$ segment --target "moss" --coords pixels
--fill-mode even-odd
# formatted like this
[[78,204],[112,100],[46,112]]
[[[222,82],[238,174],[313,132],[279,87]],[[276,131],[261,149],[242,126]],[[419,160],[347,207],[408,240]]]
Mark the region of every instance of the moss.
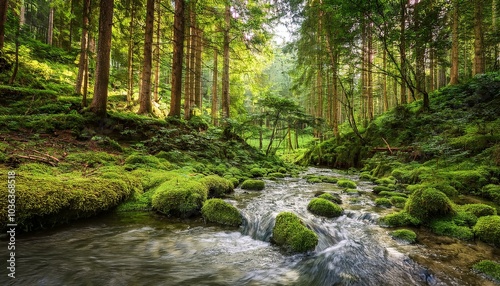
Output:
[[343,213],[343,209],[341,207],[334,203],[326,199],[320,198],[313,198],[309,203],[307,207],[307,208],[311,213],[322,216],[329,217],[335,217],[339,216]]
[[480,195],[485,198],[489,199],[500,205],[500,185],[490,184],[489,184],[485,186],[477,193]]
[[481,261],[473,265],[473,269],[490,277],[498,282],[500,282],[500,263],[495,262],[490,260],[481,260]]
[[307,177],[306,181],[309,183],[313,184],[318,183],[322,183],[322,179],[320,177],[314,176],[310,176],[312,177]]
[[205,201],[201,210],[203,217],[208,221],[226,225],[234,226],[238,226],[242,224],[242,217],[240,213],[237,208],[221,199],[216,198]]
[[274,225],[272,239],[276,244],[294,252],[304,252],[314,250],[318,242],[318,237],[312,230],[308,229],[296,215],[290,212],[280,212],[276,218],[275,227]]
[[28,163],[26,164],[22,164],[17,170],[18,173],[24,173],[34,175],[54,175],[57,169],[53,167],[51,167],[45,164],[37,163]]
[[383,177],[385,178],[377,179],[375,182],[376,184],[381,185],[385,185],[396,184],[396,179],[393,177]]
[[318,198],[326,199],[327,200],[337,204],[342,204],[342,202],[341,198],[337,195],[333,195],[329,193],[323,193],[319,195]]
[[420,225],[421,221],[419,219],[412,216],[405,211],[401,211],[399,212],[387,215],[384,217],[380,219],[382,223],[392,227],[411,226],[411,225],[415,226]]
[[338,186],[343,188],[352,189],[356,189],[357,186],[355,182],[351,180],[345,179],[339,179],[337,183]]
[[459,207],[463,210],[463,211],[471,213],[477,217],[487,216],[492,215],[497,215],[497,213],[496,209],[488,205],[482,204],[466,204]]
[[442,192],[448,196],[450,198],[456,197],[458,195],[458,191],[452,186],[451,187],[450,183],[447,181],[443,182],[426,182],[419,184],[412,185],[408,185],[406,188],[408,192],[412,193],[416,190],[426,188],[433,188],[438,190]]
[[361,172],[359,179],[361,180],[370,181],[374,181],[377,179],[368,172],[364,172],[362,174]]
[[481,240],[488,243],[491,243],[497,246],[500,246],[500,216],[495,215],[493,216],[484,216],[479,218],[476,224],[473,229],[476,236]]
[[462,194],[468,194],[473,192],[480,191],[483,186],[487,185],[488,181],[485,173],[480,170],[461,170],[457,171],[453,171],[445,172],[441,175],[450,181],[453,182],[453,186]]
[[420,220],[425,221],[429,219],[434,218],[445,216],[453,213],[452,203],[448,197],[443,193],[433,188],[426,189],[420,189],[414,192],[409,198],[405,206],[405,211],[414,217],[418,218]]
[[261,168],[251,168],[249,172],[251,176],[251,177],[255,178],[260,177],[264,177],[266,174],[267,173],[265,169]]
[[125,168],[128,170],[134,170],[140,168],[147,168],[164,170],[168,170],[172,169],[171,164],[167,161],[163,159],[159,159],[156,157],[151,155],[133,154],[125,159]]
[[457,225],[452,219],[436,219],[431,222],[430,225],[431,230],[436,234],[446,236],[454,237],[463,240],[471,240],[475,237],[470,227],[465,226],[461,225]]
[[402,240],[407,242],[411,244],[416,242],[417,236],[415,232],[411,230],[405,229],[401,229],[393,231],[390,234],[393,238]]
[[338,179],[334,177],[328,176],[320,176],[321,181],[325,183],[329,183],[334,184],[338,182]]
[[265,187],[265,182],[261,180],[249,179],[247,179],[242,183],[240,187],[245,190],[252,190],[259,191],[264,189]]
[[196,181],[184,179],[178,180],[171,180],[164,183],[159,186],[152,198],[152,205],[155,210],[166,215],[170,215],[178,217],[189,217],[199,213],[203,204],[207,198],[208,190],[206,186]]
[[390,199],[386,198],[379,198],[375,199],[375,204],[378,206],[388,207],[392,207],[392,203],[391,203]]
[[404,208],[405,204],[406,204],[407,198],[399,196],[393,196],[389,199],[392,205],[398,208]]
[[283,173],[275,172],[268,174],[266,177],[270,179],[274,179],[283,178],[286,176]]
[[116,163],[119,158],[120,157],[104,152],[80,152],[74,153],[68,155],[65,159],[65,161],[72,163],[83,165],[87,166],[92,168],[101,165],[108,165],[114,163]]
[[213,197],[218,198],[230,193],[234,191],[234,187],[233,183],[229,180],[221,177],[217,175],[212,175],[204,177],[199,181],[207,187],[208,191],[208,197],[213,198]]
[[391,189],[385,186],[374,186],[373,189],[373,193],[378,194],[382,192],[390,192],[391,190]]
[[393,197],[397,196],[406,198],[407,196],[408,198],[407,194],[399,192],[385,191],[383,191],[378,194],[380,196],[389,197]]

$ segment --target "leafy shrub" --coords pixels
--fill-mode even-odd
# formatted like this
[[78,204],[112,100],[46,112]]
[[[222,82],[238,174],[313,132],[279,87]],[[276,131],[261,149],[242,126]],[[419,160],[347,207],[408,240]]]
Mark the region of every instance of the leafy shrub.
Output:
[[497,210],[494,208],[488,205],[482,204],[468,204],[460,206],[463,211],[471,213],[477,217],[487,216],[492,215],[497,215]]
[[242,218],[240,213],[237,208],[221,199],[216,198],[205,201],[201,210],[203,217],[208,221],[217,223],[225,225],[238,226],[242,224]]
[[479,218],[476,224],[473,229],[474,232],[479,239],[485,242],[493,244],[500,247],[500,216],[494,215],[492,216],[484,216]]
[[420,189],[414,192],[409,198],[405,206],[405,211],[409,214],[419,219],[420,220],[425,221],[431,218],[435,218],[448,215],[453,213],[452,203],[448,197],[443,193],[433,188],[429,188],[425,189]]
[[402,240],[407,242],[411,244],[411,243],[415,243],[416,241],[417,236],[415,232],[411,230],[405,229],[399,229],[401,230],[396,230],[390,233],[390,234],[393,238]]
[[481,261],[473,265],[473,269],[486,275],[497,281],[497,282],[500,281],[500,263],[495,262],[490,260],[481,260]]
[[479,193],[481,196],[489,199],[493,201],[497,204],[500,204],[500,185],[489,184],[485,186],[484,186]]
[[156,190],[152,198],[152,205],[154,209],[161,213],[178,217],[189,217],[196,214],[200,211],[203,204],[207,198],[208,191],[206,186],[196,181],[184,179],[178,180],[170,180],[160,185]]
[[318,198],[326,199],[327,200],[337,204],[342,204],[342,202],[341,198],[337,195],[333,195],[329,193],[323,193],[318,196]]
[[419,219],[412,216],[408,213],[405,211],[401,211],[399,212],[387,215],[386,216],[381,218],[382,223],[392,227],[410,226],[412,225],[416,226],[420,224],[421,222]]
[[392,207],[392,203],[391,203],[390,199],[386,198],[377,198],[376,200],[375,198],[375,203],[377,206]]
[[249,179],[247,179],[242,183],[240,187],[245,190],[252,190],[259,191],[264,189],[265,187],[265,182],[261,180]]
[[200,180],[200,182],[206,186],[208,190],[208,197],[214,197],[218,198],[221,197],[226,194],[231,193],[234,189],[233,183],[229,180],[216,175],[211,175],[205,177]]
[[351,180],[345,179],[342,179],[338,180],[337,184],[339,187],[346,188],[356,189],[357,186],[356,183]]
[[308,229],[296,215],[290,212],[280,212],[276,218],[275,227],[274,225],[272,239],[276,244],[294,252],[304,252],[314,250],[318,242],[318,237],[312,230]]
[[307,207],[307,208],[311,213],[322,216],[329,217],[336,217],[341,215],[343,211],[341,207],[334,203],[328,200],[321,198],[315,198],[310,201],[310,202]]

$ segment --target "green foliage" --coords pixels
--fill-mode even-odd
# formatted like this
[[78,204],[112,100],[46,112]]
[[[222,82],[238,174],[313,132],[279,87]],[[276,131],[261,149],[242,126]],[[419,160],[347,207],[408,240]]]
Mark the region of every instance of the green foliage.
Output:
[[375,203],[377,206],[392,207],[392,203],[390,199],[386,198],[377,198],[376,200],[375,198]]
[[489,260],[481,260],[481,261],[473,265],[473,269],[490,277],[498,282],[499,280],[500,282],[500,263]]
[[416,226],[421,224],[421,221],[417,218],[414,217],[405,211],[404,210],[399,212],[387,215],[386,216],[381,218],[381,223],[385,224],[392,227],[411,226]]
[[481,240],[485,242],[494,244],[496,246],[500,246],[500,216],[494,215],[490,216],[484,216],[479,218],[476,224],[473,228],[475,235]]
[[426,188],[424,189],[419,189],[412,193],[407,202],[405,206],[405,211],[414,217],[418,218],[419,220],[426,221],[430,219],[448,215],[453,213],[452,203],[448,197],[443,193],[433,188]]
[[386,185],[384,186],[390,185],[394,185],[396,183],[396,179],[393,177],[383,177],[385,178],[378,179],[374,182],[379,185]]
[[392,205],[398,208],[404,208],[405,204],[406,204],[407,198],[399,196],[391,196],[389,200]]
[[393,238],[405,241],[411,244],[416,242],[417,236],[415,232],[411,230],[405,229],[400,229],[398,230],[392,231],[390,234]]
[[232,192],[233,192],[234,188],[234,187],[233,183],[229,180],[221,177],[217,175],[212,175],[204,177],[199,181],[207,187],[208,191],[208,197],[211,198],[219,198],[223,196]]
[[324,193],[318,196],[318,198],[320,198],[325,199],[332,202],[336,204],[342,204],[342,200],[341,200],[340,196],[336,195],[333,195],[329,193]]
[[310,212],[314,214],[331,218],[331,217],[335,217],[339,216],[343,213],[343,209],[341,207],[334,203],[329,200],[318,197],[311,200],[308,205],[307,208]]
[[276,218],[275,227],[274,225],[272,239],[276,244],[294,252],[304,252],[314,250],[318,242],[318,237],[312,230],[308,229],[296,215],[290,212],[280,212]]
[[251,176],[251,177],[255,178],[260,177],[264,177],[267,173],[265,169],[261,168],[251,168],[249,172]]
[[430,228],[435,234],[454,237],[463,240],[471,240],[475,237],[470,227],[461,225],[457,225],[452,219],[437,219],[430,222]]
[[484,171],[480,170],[460,170],[458,171],[451,171],[443,173],[443,176],[453,183],[453,185],[460,193],[467,194],[481,190],[483,186],[487,185],[488,181],[487,176]]
[[118,157],[111,154],[104,152],[76,152],[68,155],[65,159],[65,161],[75,164],[83,165],[91,168],[96,167],[100,165],[108,165],[116,162]]
[[392,197],[404,197],[404,198],[408,197],[407,194],[399,192],[387,191],[383,191],[378,194],[379,196]]
[[234,226],[238,226],[242,224],[242,217],[240,213],[237,208],[221,199],[216,198],[205,201],[201,210],[203,217],[208,221],[226,225]]
[[106,136],[93,136],[91,139],[91,140],[96,142],[97,144],[103,148],[105,148],[116,151],[122,152],[124,150],[123,149],[119,143],[112,139]]
[[383,192],[390,192],[391,190],[391,189],[385,186],[374,186],[372,190],[373,190],[373,193],[378,194],[382,193]]
[[356,189],[357,186],[355,182],[351,180],[347,179],[340,179],[337,181],[337,185],[340,187],[345,188]]
[[184,179],[173,180],[167,181],[159,186],[156,190],[152,198],[152,203],[153,209],[166,215],[186,218],[198,214],[207,198],[208,190],[206,186],[196,181]]
[[477,193],[483,197],[490,199],[497,204],[499,204],[500,206],[500,185],[490,184],[489,184],[485,186]]
[[125,165],[124,165],[127,170],[134,170],[140,168],[147,168],[163,170],[170,170],[172,167],[168,161],[159,159],[157,157],[150,155],[136,154],[128,156],[125,160]]
[[240,188],[246,190],[250,190],[259,191],[264,189],[265,187],[265,182],[261,180],[250,179],[246,179],[241,185]]

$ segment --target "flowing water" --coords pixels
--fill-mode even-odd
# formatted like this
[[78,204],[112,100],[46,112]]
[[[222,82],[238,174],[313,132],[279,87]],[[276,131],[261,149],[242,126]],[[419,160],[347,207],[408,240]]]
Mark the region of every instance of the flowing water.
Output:
[[[389,230],[379,227],[375,221],[388,210],[374,207],[373,198],[362,192],[369,192],[372,186],[365,182],[357,182],[362,195],[344,194],[332,184],[309,184],[303,179],[288,178],[278,181],[267,181],[266,189],[261,192],[248,192],[238,189],[228,201],[240,209],[245,218],[245,224],[238,229],[206,224],[201,220],[173,220],[150,214],[111,214],[98,218],[79,222],[58,229],[18,237],[16,249],[17,267],[15,280],[0,276],[0,285],[196,285],[429,285],[480,285],[489,282],[468,274],[460,275],[456,267],[442,268],[424,245],[409,246],[394,240],[388,234]],[[284,253],[270,242],[275,216],[282,211],[295,212],[319,237],[319,243],[314,251],[304,254],[294,254]],[[329,191],[341,193],[345,214],[337,218],[329,219],[312,215],[307,210],[307,205],[317,191]],[[311,168],[307,172],[340,177],[357,178],[329,170]],[[406,253],[414,253],[415,259],[410,258]]]

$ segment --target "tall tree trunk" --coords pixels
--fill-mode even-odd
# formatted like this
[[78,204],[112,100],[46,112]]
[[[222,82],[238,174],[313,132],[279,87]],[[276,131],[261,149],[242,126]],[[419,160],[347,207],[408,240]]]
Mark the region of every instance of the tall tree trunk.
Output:
[[75,88],[75,93],[80,95],[82,92],[82,85],[84,77],[85,71],[85,67],[87,63],[88,59],[88,48],[87,50],[89,39],[89,22],[90,16],[91,0],[83,0],[83,7],[82,28],[82,32],[80,50],[80,56],[78,73]]
[[367,30],[367,106],[368,120],[372,122],[374,118],[373,85],[373,75],[372,71],[373,67],[373,45],[372,28],[371,30],[372,23],[368,21]]
[[[498,1],[494,0],[492,2],[492,31],[496,31],[498,36],[499,35],[500,27],[498,20],[498,9],[499,9],[498,5],[499,5]],[[495,70],[499,70],[500,68],[500,42],[498,42],[494,45],[493,50],[494,58],[493,69]]]
[[193,30],[193,24],[194,2],[190,1],[187,7],[187,11],[186,13],[187,17],[187,21],[186,31],[187,35],[186,40],[186,44],[185,65],[186,65],[184,78],[184,119],[188,121],[191,117],[192,104],[193,70],[193,64],[194,58],[193,47],[194,43]]
[[185,28],[185,17],[184,13],[185,9],[185,0],[175,0],[174,29],[174,39],[172,65],[172,72],[171,95],[170,109],[169,116],[174,117],[180,117],[181,113],[182,85],[183,50],[184,46]]
[[52,45],[53,43],[54,25],[54,7],[52,7],[52,3],[49,4],[51,5],[50,9],[48,21],[48,25],[47,40],[47,44]]
[[128,86],[127,91],[127,106],[130,107],[132,106],[132,100],[134,89],[134,69],[133,65],[134,61],[133,59],[134,55],[134,46],[135,48],[134,39],[134,25],[135,21],[136,5],[134,5],[133,0],[131,0],[129,9],[131,10],[129,30],[128,48],[127,63],[127,82]]
[[[7,16],[8,0],[0,0],[0,51],[2,50],[4,46],[5,30],[5,25],[7,20]],[[21,5],[23,4],[22,2]]]
[[484,49],[484,45],[483,22],[483,12],[484,0],[474,0],[474,58],[473,75],[481,74],[485,72]]
[[458,81],[459,61],[459,37],[458,33],[459,19],[459,9],[458,0],[453,0],[453,6],[452,29],[452,38],[451,61],[450,80],[449,84],[452,85],[458,84],[459,80]]
[[140,106],[137,114],[148,114],[152,113],[151,92],[152,63],[152,52],[153,40],[154,28],[153,30],[154,22],[154,9],[155,0],[147,0],[146,19],[145,33],[144,50],[143,62],[142,77],[141,75],[142,80],[140,96]]
[[211,111],[212,119],[214,126],[218,126],[219,109],[218,100],[218,69],[218,52],[216,48],[214,50],[213,77],[212,80],[212,106]]
[[90,106],[90,110],[100,117],[105,117],[107,113],[106,109],[108,93],[108,88],[110,68],[110,57],[112,33],[113,13],[114,0],[100,0],[99,32],[98,45],[96,68],[95,77],[94,94],[92,102]]
[[401,25],[400,38],[400,59],[401,79],[402,77],[401,84],[401,89],[400,93],[401,99],[401,104],[407,104],[407,89],[406,91],[407,79],[406,46],[406,34],[405,30],[406,24],[406,0],[400,0],[401,10],[400,27]]
[[87,47],[86,45],[87,54],[85,58],[84,66],[83,85],[82,103],[82,107],[87,107],[88,105],[87,99],[88,95],[89,75],[89,59],[88,52],[90,44],[90,42],[91,41],[87,40]]
[[383,70],[384,70],[382,83],[383,87],[383,110],[384,112],[388,111],[389,107],[389,103],[387,87],[387,52],[385,48],[383,50]]
[[162,1],[158,0],[157,4],[157,18],[156,39],[155,60],[155,74],[154,95],[154,101],[158,103],[159,101],[159,95],[160,75],[160,66],[161,62],[160,55],[161,48],[160,48],[161,26],[161,2]]
[[203,113],[203,108],[202,85],[202,62],[203,40],[203,34],[201,29],[197,26],[196,33],[197,41],[195,53],[195,87],[194,91],[195,99],[195,104],[199,110]]
[[223,118],[230,118],[230,96],[229,89],[230,85],[229,80],[229,67],[230,61],[229,57],[230,43],[230,36],[229,34],[231,26],[230,27],[231,13],[230,5],[226,2],[225,13],[225,25],[223,45],[223,63],[222,86],[222,108]]

